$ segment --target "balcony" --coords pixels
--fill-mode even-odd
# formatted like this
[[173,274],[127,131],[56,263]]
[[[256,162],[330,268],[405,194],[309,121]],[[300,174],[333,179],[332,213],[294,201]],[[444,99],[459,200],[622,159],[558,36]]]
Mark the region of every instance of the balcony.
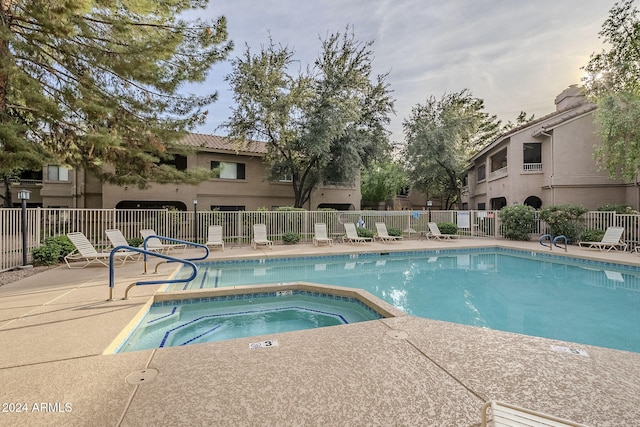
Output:
[[490,172],[489,176],[489,180],[492,180],[500,178],[507,176],[508,172],[508,167],[506,166],[501,168],[494,171]]
[[528,173],[537,173],[542,172],[542,163],[524,163],[523,166],[523,172]]
[[27,179],[11,178],[10,182],[12,186],[42,186],[44,182],[40,179]]

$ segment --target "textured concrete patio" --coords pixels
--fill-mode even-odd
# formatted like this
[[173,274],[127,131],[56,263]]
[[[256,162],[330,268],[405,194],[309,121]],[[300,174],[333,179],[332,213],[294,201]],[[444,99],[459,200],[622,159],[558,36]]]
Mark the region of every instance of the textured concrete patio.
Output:
[[[407,316],[275,335],[118,354],[103,354],[158,289],[159,285],[133,288],[130,300],[108,301],[108,269],[96,266],[77,271],[59,267],[0,288],[0,425],[40,426],[277,425],[368,426],[478,426],[481,406],[486,400],[500,400],[595,426],[637,426],[640,415],[640,354],[520,335]],[[273,250],[241,248],[213,252],[209,258],[276,257],[315,253],[380,252],[497,245],[544,251],[539,244],[463,239],[455,242],[412,240],[397,244],[346,245],[317,248],[310,245],[275,246]],[[116,298],[122,298],[126,285],[143,276],[141,261],[116,270]],[[640,264],[640,257],[627,253],[603,253],[570,247],[570,255]],[[248,343],[277,338],[278,346],[250,350]],[[552,351],[553,344],[586,351],[586,355]],[[163,263],[158,276],[169,277],[177,267]]]

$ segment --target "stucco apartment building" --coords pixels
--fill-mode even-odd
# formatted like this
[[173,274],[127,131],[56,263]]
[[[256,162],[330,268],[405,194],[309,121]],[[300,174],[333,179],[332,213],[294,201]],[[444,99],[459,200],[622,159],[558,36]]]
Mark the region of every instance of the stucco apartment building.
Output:
[[[254,141],[239,151],[228,138],[194,133],[187,136],[182,142],[194,149],[194,153],[186,156],[176,156],[175,165],[179,170],[194,167],[219,168],[219,177],[206,180],[196,185],[152,183],[149,188],[142,189],[132,186],[118,186],[102,182],[96,177],[81,170],[68,169],[57,165],[46,166],[43,171],[27,174],[12,184],[13,202],[18,207],[17,192],[22,189],[31,190],[31,195],[28,206],[33,207],[98,208],[176,208],[180,210],[191,210],[197,199],[197,210],[218,209],[222,211],[269,209],[282,206],[292,206],[294,202],[292,183],[285,177],[279,181],[267,181],[263,159],[266,153],[266,145]],[[344,210],[360,209],[360,186],[357,182],[352,185],[327,185],[316,188],[305,208],[311,210],[328,207]]]
[[607,172],[599,169],[593,157],[594,147],[600,143],[594,118],[595,106],[587,101],[581,88],[573,84],[555,98],[556,111],[503,134],[470,159],[466,184],[463,190],[462,209],[499,209],[506,205],[523,204],[539,208],[546,205],[567,204],[580,204],[591,210],[605,204],[627,204],[635,209],[640,209],[640,190],[637,183],[610,179]]

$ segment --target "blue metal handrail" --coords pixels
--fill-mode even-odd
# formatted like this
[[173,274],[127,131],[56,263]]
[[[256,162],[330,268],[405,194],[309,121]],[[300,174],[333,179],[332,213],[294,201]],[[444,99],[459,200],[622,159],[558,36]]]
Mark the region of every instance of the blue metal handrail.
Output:
[[566,236],[563,235],[557,236],[553,239],[553,245],[559,248],[563,248],[556,243],[560,240],[564,240],[564,248],[565,252],[567,252],[568,242],[568,240]]
[[[539,242],[540,244],[545,247],[549,247],[551,251],[552,249],[552,238],[551,234],[545,234],[541,236],[540,235]],[[546,245],[543,241],[547,239],[549,240],[549,245]]]
[[165,259],[171,262],[178,262],[190,266],[192,269],[192,273],[188,278],[180,279],[167,279],[163,280],[141,281],[132,283],[126,290],[124,299],[128,299],[127,297],[129,289],[134,286],[141,285],[168,284],[189,282],[196,277],[198,270],[197,266],[190,260],[177,258],[144,249],[123,245],[117,246],[111,251],[109,259],[109,301],[113,301],[113,290],[115,285],[114,262],[114,258],[119,250],[124,250],[141,253],[146,257],[148,255]]
[[[197,243],[172,238],[165,236],[156,235],[152,235],[145,238],[143,242],[143,249],[149,253],[144,253],[144,272],[147,273],[147,254],[158,253],[153,251],[148,251],[148,247],[147,245],[149,240],[155,238],[177,243],[203,248],[205,251],[205,255],[201,257],[187,258],[185,260],[191,261],[195,261],[207,259],[210,253],[208,246]],[[172,258],[172,260],[166,262],[173,262],[173,260],[177,260],[179,258]],[[156,270],[157,272],[157,265]]]

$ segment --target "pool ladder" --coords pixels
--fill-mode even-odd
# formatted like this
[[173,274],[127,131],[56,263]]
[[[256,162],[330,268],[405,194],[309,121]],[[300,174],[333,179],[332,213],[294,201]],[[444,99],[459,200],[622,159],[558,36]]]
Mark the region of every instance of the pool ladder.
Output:
[[[564,241],[564,251],[567,252],[568,241],[567,237],[563,235],[557,236],[554,239],[551,234],[544,234],[539,238],[539,242],[542,246],[551,248],[549,249],[553,251],[553,246],[555,246],[562,249],[562,247],[557,243],[562,240]],[[548,245],[544,243],[548,239]]]
[[[171,238],[163,236],[158,236],[154,235],[145,239],[144,244],[144,248],[135,247],[124,245],[115,247],[111,252],[109,259],[109,297],[108,301],[113,301],[113,291],[115,284],[114,255],[118,250],[126,250],[143,254],[144,258],[144,274],[147,274],[147,256],[157,257],[166,260],[156,264],[155,273],[157,273],[158,265],[165,262],[178,262],[188,266],[192,269],[191,275],[187,278],[181,279],[169,279],[132,282],[125,290],[124,300],[129,299],[128,294],[129,290],[136,286],[141,285],[169,284],[190,282],[197,276],[198,268],[192,261],[202,260],[207,258],[210,253],[209,248],[205,245]],[[185,259],[177,258],[146,249],[146,243],[149,238],[159,238],[166,240],[197,247],[202,247],[205,251],[205,255],[200,257],[190,258]]]

